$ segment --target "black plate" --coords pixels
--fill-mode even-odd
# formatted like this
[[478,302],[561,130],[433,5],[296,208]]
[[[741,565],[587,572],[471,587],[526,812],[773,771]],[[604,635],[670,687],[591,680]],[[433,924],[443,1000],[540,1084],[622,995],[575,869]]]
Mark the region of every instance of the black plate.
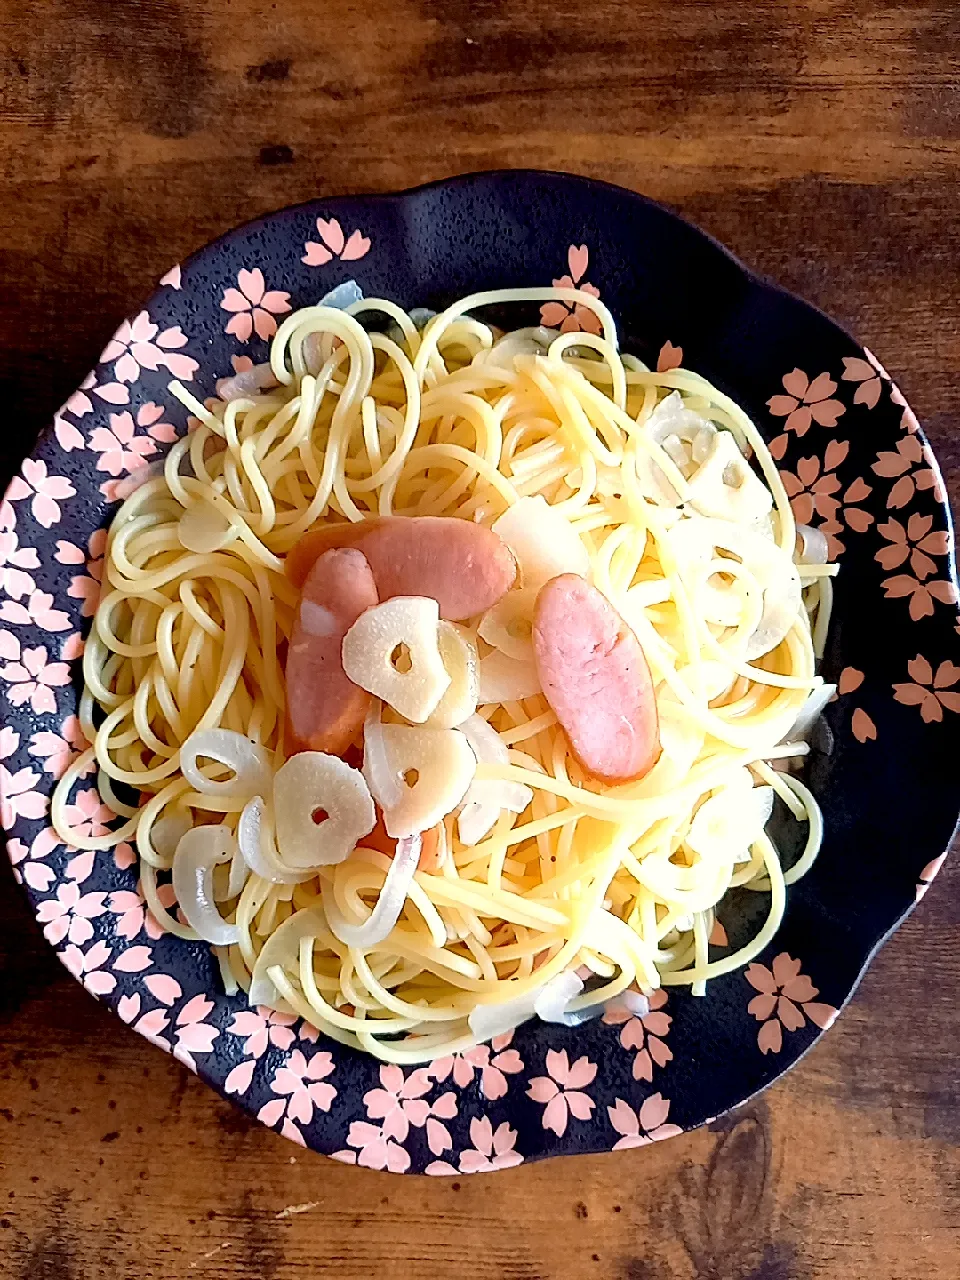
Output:
[[[715,242],[665,209],[622,189],[565,175],[505,171],[461,178],[398,195],[322,200],[283,211],[231,232],[169,273],[135,319],[122,327],[10,486],[1,513],[4,558],[0,599],[0,755],[5,763],[3,815],[11,858],[49,939],[76,977],[127,1021],[265,1123],[336,1159],[397,1171],[451,1173],[503,1167],[539,1157],[639,1145],[704,1123],[774,1081],[806,1051],[847,1000],[872,954],[921,896],[950,840],[960,799],[960,675],[951,526],[935,461],[912,413],[875,359],[817,310],[752,275]],[[97,856],[62,848],[48,827],[49,794],[75,747],[80,651],[97,591],[98,560],[117,482],[185,429],[185,414],[166,389],[174,375],[203,397],[240,361],[263,359],[278,315],[315,300],[347,278],[402,305],[438,307],[475,290],[548,283],[563,277],[596,287],[618,322],[623,346],[655,366],[683,362],[736,398],[770,440],[800,519],[823,528],[843,564],[824,675],[842,691],[827,713],[834,748],[813,758],[808,775],[826,814],[825,846],[812,872],[791,891],[782,930],[756,964],[712,983],[704,1000],[672,988],[646,1017],[570,1030],[536,1022],[466,1054],[405,1072],[325,1040],[310,1028],[224,996],[207,947],[161,935],[139,897],[134,854],[126,845]],[[764,902],[741,893],[718,911],[731,946],[750,934]],[[76,788],[74,819],[96,825],[111,821],[88,777]],[[511,326],[537,320],[536,306],[510,309]],[[548,313],[547,321],[576,327],[585,317]]]

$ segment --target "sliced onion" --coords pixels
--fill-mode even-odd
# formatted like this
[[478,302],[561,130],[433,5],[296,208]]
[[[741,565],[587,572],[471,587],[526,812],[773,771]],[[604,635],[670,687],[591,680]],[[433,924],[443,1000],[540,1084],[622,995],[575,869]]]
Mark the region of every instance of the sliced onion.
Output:
[[469,1029],[478,1043],[482,1043],[513,1030],[520,1025],[534,1016],[534,1004],[537,992],[533,991],[512,1000],[478,1005],[469,1015],[468,1020]]
[[[180,748],[180,766],[183,776],[194,789],[203,794],[215,796],[228,795],[249,798],[268,789],[272,779],[272,756],[265,748],[236,732],[224,729],[211,729],[194,732]],[[234,771],[235,777],[224,781],[213,781],[199,769],[199,757],[211,758]]]
[[240,852],[246,864],[254,874],[273,883],[284,884],[298,884],[311,878],[315,873],[313,869],[303,870],[293,870],[284,866],[272,841],[268,841],[263,830],[265,803],[262,797],[256,795],[246,805],[241,815],[237,829],[237,838]]
[[572,1026],[583,1020],[576,1014],[571,1014],[568,1009],[570,1002],[582,993],[584,986],[583,980],[573,971],[564,971],[554,976],[539,990],[534,1003],[534,1012],[543,1021]]
[[[468,1026],[479,1044],[508,1032],[536,1015],[542,1020],[574,1026],[587,1019],[579,1014],[568,1013],[567,1005],[583,991],[583,982],[574,971],[565,971],[556,975],[540,987],[512,1000],[479,1005],[468,1016]],[[594,1010],[592,1006],[588,1018],[600,1011],[601,1005]]]
[[632,1015],[641,1018],[645,1017],[650,1011],[650,1004],[648,998],[640,992],[628,988],[606,1003],[607,1010],[616,1010],[619,1006]]
[[348,280],[336,286],[321,298],[318,305],[340,310],[346,310],[363,300],[364,296],[360,287],[355,280]]
[[410,310],[408,314],[411,321],[419,331],[423,331],[430,322],[435,318],[438,313],[431,309],[423,307],[415,307]]
[[194,826],[191,816],[184,811],[175,811],[160,818],[152,826],[149,833],[150,841],[155,852],[168,863],[172,861],[181,838]]
[[[484,838],[495,824],[502,810],[520,814],[531,802],[534,796],[531,790],[523,784],[493,779],[475,779],[466,794],[458,820],[458,832],[461,842],[467,845],[474,845]],[[479,763],[506,764],[509,760],[508,750],[497,732],[481,716],[474,714],[458,727],[467,739]]]
[[741,862],[749,860],[749,848],[762,832],[772,813],[774,798],[773,788],[768,786],[750,787],[731,785],[712,795],[701,804],[694,816],[684,841],[687,846],[705,860]]
[[479,703],[487,703],[516,701],[542,693],[542,686],[535,662],[518,660],[510,657],[499,650],[493,650],[481,659],[478,665],[479,681]]
[[237,530],[226,517],[209,502],[200,499],[184,510],[179,520],[177,533],[182,546],[190,551],[200,554],[209,554],[220,550],[231,544],[237,537]]
[[402,785],[396,770],[391,767],[381,720],[381,704],[379,699],[373,698],[364,722],[363,753],[363,774],[372,795],[383,810],[394,809],[402,800]]
[[367,919],[360,925],[348,923],[334,901],[332,891],[325,887],[323,897],[327,920],[334,935],[350,947],[367,948],[374,946],[386,939],[397,923],[418,865],[422,844],[421,833],[398,839],[395,854],[377,902]]
[[226,892],[227,898],[235,898],[240,894],[247,879],[249,868],[239,848],[236,848],[232,856]]
[[522,813],[533,800],[533,791],[523,784],[493,779],[477,779],[471,784],[458,817],[458,835],[464,845],[475,845],[486,836],[496,823],[502,810],[517,814]]
[[827,564],[829,560],[829,545],[825,534],[819,529],[806,525],[796,525],[796,533],[800,545],[796,553],[797,563],[806,564]]
[[181,838],[173,861],[172,882],[178,904],[188,923],[202,939],[217,945],[227,946],[237,942],[240,936],[238,927],[225,921],[217,909],[214,898],[213,867],[229,860],[235,851],[233,837],[228,827],[218,825],[193,828]]
[[247,997],[251,1006],[262,1005],[284,1012],[288,1011],[275,986],[268,976],[268,971],[275,966],[285,967],[289,966],[298,967],[300,943],[304,938],[323,938],[327,933],[324,917],[319,910],[307,908],[299,911],[289,917],[268,937],[256,960]]
[[820,717],[825,708],[837,691],[837,684],[823,684],[811,692],[790,729],[784,736],[782,741],[789,742],[805,739]]
[[508,749],[495,729],[480,715],[474,714],[457,727],[467,739],[479,762],[493,764],[506,764],[509,760]]
[[262,391],[272,389],[279,385],[268,361],[237,373],[232,376],[218,380],[216,384],[217,394],[222,401],[227,402],[253,396]]

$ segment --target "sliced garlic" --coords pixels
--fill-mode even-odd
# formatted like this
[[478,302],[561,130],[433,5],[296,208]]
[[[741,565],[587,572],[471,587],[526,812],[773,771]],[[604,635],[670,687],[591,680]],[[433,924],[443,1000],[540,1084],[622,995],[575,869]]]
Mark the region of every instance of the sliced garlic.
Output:
[[573,573],[587,577],[590,565],[588,552],[576,531],[563,514],[557,511],[540,495],[518,499],[491,527],[511,549],[520,567],[523,587],[536,591],[548,580],[563,573]]
[[750,660],[768,652],[784,640],[802,608],[799,575],[791,558],[758,531],[728,521],[695,517],[682,520],[669,532],[668,539],[680,570],[695,578],[697,569],[701,570],[695,592],[696,606],[701,616],[724,626],[739,625],[743,607],[743,591],[734,584],[724,586],[716,566],[725,563],[716,556],[719,550],[739,560],[763,596],[760,616],[747,642],[745,657]]
[[690,478],[687,502],[704,516],[745,523],[762,520],[772,509],[773,499],[769,489],[752,469],[729,431],[719,431],[713,436],[710,454]]
[[[657,404],[644,425],[644,430],[649,438],[662,448],[684,477],[688,479],[707,458],[717,429],[699,414],[685,407],[683,399],[678,391],[673,391]],[[675,506],[682,500],[662,468],[645,450],[637,454],[637,470],[640,487],[645,496],[656,502]]]
[[524,588],[509,592],[482,617],[478,629],[479,637],[495,648],[518,661],[534,661],[532,631],[534,608],[538,589]]
[[464,632],[452,623],[440,620],[438,640],[442,662],[452,681],[426,722],[431,727],[454,728],[476,712],[479,688],[478,657],[474,645]]
[[399,838],[421,832],[435,825],[461,802],[475,776],[477,760],[466,738],[459,730],[392,725],[382,725],[383,742],[391,768],[402,784],[402,794],[398,803],[384,811],[384,823],[389,836]]
[[451,677],[444,665],[439,645],[439,606],[434,598],[417,596],[399,596],[366,610],[343,637],[342,660],[345,673],[355,684],[379,697],[406,719],[415,723],[423,723],[436,708],[451,683]]
[[301,752],[288,759],[275,775],[273,791],[277,843],[281,859],[288,868],[299,869],[335,864],[349,856],[360,839],[372,831],[377,821],[374,803],[362,774],[337,757],[318,752]]

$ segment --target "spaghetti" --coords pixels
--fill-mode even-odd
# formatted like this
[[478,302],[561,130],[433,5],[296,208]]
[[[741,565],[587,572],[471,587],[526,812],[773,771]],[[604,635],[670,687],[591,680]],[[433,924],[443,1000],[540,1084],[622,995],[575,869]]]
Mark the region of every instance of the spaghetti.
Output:
[[[275,765],[284,761],[284,653],[299,599],[283,563],[301,537],[319,524],[382,516],[445,515],[490,525],[522,498],[539,495],[575,534],[586,553],[589,578],[636,631],[654,678],[662,751],[658,763],[641,780],[608,786],[585,775],[542,692],[481,703],[479,714],[499,740],[498,751],[477,765],[476,778],[530,795],[522,813],[503,808],[482,839],[464,844],[453,812],[443,819],[443,858],[414,874],[395,927],[370,948],[343,943],[331,922],[362,925],[374,908],[392,864],[388,855],[361,846],[342,862],[279,883],[253,871],[237,853],[212,869],[211,892],[234,940],[217,948],[225,983],[304,1017],[331,1036],[391,1062],[416,1063],[463,1048],[536,1012],[572,1023],[631,991],[705,983],[750,961],[774,935],[783,914],[786,888],[816,857],[823,826],[812,794],[781,768],[804,754],[802,713],[830,693],[815,672],[829,617],[831,567],[811,531],[798,532],[776,466],[752,422],[736,404],[691,370],[653,371],[618,350],[614,319],[599,300],[575,289],[511,289],[465,298],[421,327],[386,299],[310,307],[288,316],[273,340],[269,365],[227,399],[200,403],[176,382],[170,389],[192,412],[191,429],[124,502],[109,529],[100,602],[85,649],[80,721],[91,746],[65,773],[54,796],[51,818],[62,840],[85,850],[136,840],[145,899],[162,927],[182,938],[198,936],[163,900],[177,844],[188,829],[215,822],[233,838],[246,801],[217,765],[184,769],[180,751],[193,734],[222,728],[250,739]],[[552,299],[592,309],[603,336],[532,329],[503,334],[467,314],[485,306]],[[709,958],[716,905],[740,885],[769,894],[767,920],[750,942],[726,956]],[[65,809],[71,788],[92,763],[121,825],[102,837],[72,830]],[[765,826],[775,793],[810,833],[801,859],[786,875]],[[573,973],[558,1014],[542,995]],[[473,618],[467,628],[481,655],[494,652]],[[363,327],[376,316],[384,332]]]

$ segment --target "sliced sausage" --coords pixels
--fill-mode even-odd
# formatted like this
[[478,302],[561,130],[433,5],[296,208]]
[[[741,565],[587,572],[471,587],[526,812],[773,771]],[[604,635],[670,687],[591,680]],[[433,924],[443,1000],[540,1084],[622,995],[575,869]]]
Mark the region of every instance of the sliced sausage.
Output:
[[309,750],[341,755],[359,734],[371,701],[369,694],[349,680],[342,668],[341,649],[343,637],[363,611],[379,603],[374,577],[365,556],[353,547],[327,551],[314,562],[304,582],[286,659],[287,733],[288,753]]
[[456,517],[379,517],[355,523],[322,526],[306,534],[286,557],[286,572],[295,584],[302,581],[316,557],[334,546],[355,546],[368,558],[381,600],[397,596],[429,596],[439,601],[441,617],[451,621],[461,621],[487,611],[513,586],[516,576],[516,562],[507,544],[490,529]]
[[[427,873],[435,873],[441,869],[441,850],[438,825],[430,828],[422,833],[422,843],[418,869]],[[377,822],[373,830],[359,842],[361,846],[367,847],[383,853],[391,859],[395,856],[397,840],[387,834],[382,815],[378,808]]]
[[547,582],[538,593],[534,613],[533,637],[535,656],[543,691],[568,739],[573,753],[588,775],[604,781],[620,782],[641,778],[656,762],[660,753],[657,710],[649,667],[636,635],[602,593],[575,574],[563,574]]

